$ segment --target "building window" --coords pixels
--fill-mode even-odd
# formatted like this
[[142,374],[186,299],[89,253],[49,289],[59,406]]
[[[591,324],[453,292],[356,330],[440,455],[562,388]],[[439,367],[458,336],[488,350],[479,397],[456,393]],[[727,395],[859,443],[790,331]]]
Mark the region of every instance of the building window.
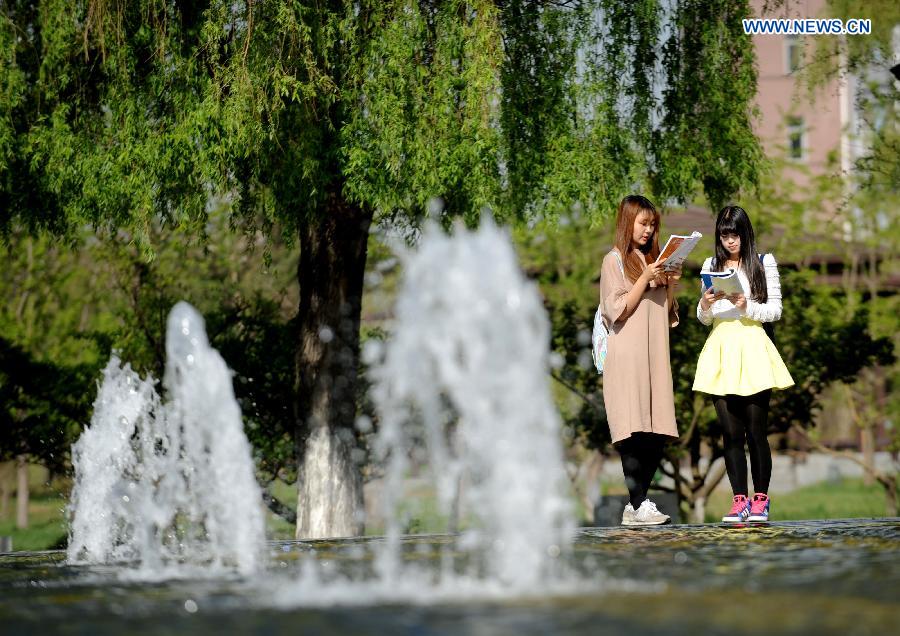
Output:
[[787,117],[787,125],[788,157],[797,160],[803,160],[805,153],[805,132],[804,121],[802,117],[794,116]]
[[802,47],[800,39],[798,35],[793,34],[785,36],[784,44],[785,56],[785,72],[789,75],[794,73],[800,68],[802,60]]

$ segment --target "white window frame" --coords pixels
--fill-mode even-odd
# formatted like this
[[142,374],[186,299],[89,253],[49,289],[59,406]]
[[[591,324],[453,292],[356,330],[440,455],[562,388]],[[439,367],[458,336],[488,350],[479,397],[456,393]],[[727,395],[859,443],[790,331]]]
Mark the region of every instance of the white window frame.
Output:
[[[802,43],[799,35],[793,34],[784,35],[784,67],[786,75],[792,75],[802,66]],[[792,55],[796,50],[797,64],[796,68],[792,68]]]
[[[789,115],[786,119],[787,145],[787,159],[795,161],[806,161],[807,157],[807,132],[805,120],[802,116],[796,115]],[[799,156],[794,156],[794,146],[793,142],[796,135],[799,139]]]

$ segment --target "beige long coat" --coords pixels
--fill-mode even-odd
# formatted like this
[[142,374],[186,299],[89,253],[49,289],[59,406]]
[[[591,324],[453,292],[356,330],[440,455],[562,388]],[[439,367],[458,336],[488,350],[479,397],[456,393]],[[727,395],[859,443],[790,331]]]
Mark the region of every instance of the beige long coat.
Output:
[[669,328],[678,325],[677,302],[670,308],[665,287],[648,287],[634,312],[623,321],[617,322],[626,309],[625,296],[634,285],[624,276],[614,253],[610,251],[603,260],[601,274],[601,303],[603,315],[610,330],[603,376],[603,390],[606,412],[613,443],[623,440],[635,432],[648,432],[677,437],[672,378],[669,351]]

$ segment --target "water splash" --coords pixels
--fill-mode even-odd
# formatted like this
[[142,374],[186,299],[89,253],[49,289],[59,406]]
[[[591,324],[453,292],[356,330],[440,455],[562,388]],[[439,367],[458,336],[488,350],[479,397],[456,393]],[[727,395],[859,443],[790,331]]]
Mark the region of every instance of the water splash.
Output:
[[249,445],[243,432],[241,414],[233,393],[231,374],[221,356],[209,346],[202,317],[188,304],[180,301],[169,314],[166,341],[167,363],[164,380],[168,401],[162,404],[151,378],[143,379],[114,354],[104,371],[91,422],[73,448],[75,480],[70,506],[69,562],[76,563],[135,562],[138,567],[129,573],[145,578],[162,578],[184,574],[216,575],[233,569],[245,574],[261,568],[266,543],[260,490],[254,477]]
[[[476,233],[460,229],[450,237],[434,226],[425,229],[418,250],[404,254],[404,277],[388,342],[384,346],[371,342],[364,353],[371,368],[372,396],[379,415],[379,429],[374,442],[376,462],[385,468],[380,500],[387,536],[371,543],[371,559],[349,558],[358,565],[353,573],[317,556],[312,546],[300,574],[291,584],[274,584],[269,597],[279,607],[355,604],[460,602],[570,595],[600,586],[602,576],[587,580],[569,568],[574,525],[564,468],[560,424],[548,384],[550,326],[535,286],[523,277],[507,234],[488,220]],[[440,514],[450,520],[459,515],[467,529],[438,543],[437,554],[404,536],[403,482],[413,475],[434,484]]]
[[548,387],[550,325],[536,287],[522,275],[508,235],[487,219],[477,233],[458,229],[455,236],[447,236],[435,226],[426,229],[418,252],[406,256],[404,282],[396,307],[392,336],[385,348],[383,362],[375,368],[373,396],[381,418],[376,450],[387,464],[385,480],[389,547],[379,559],[380,575],[390,582],[403,576],[396,546],[400,535],[395,494],[402,491],[400,482],[412,470],[425,466],[433,478],[442,512],[453,518],[457,504],[470,515],[472,529],[463,533],[459,545],[482,556],[479,576],[519,589],[538,589],[553,577],[574,531],[563,458],[559,419]]
[[[328,560],[316,561],[314,548],[299,576],[253,579],[271,603],[284,606],[399,601],[427,603],[453,599],[522,598],[575,593],[587,583],[566,568],[574,527],[564,468],[559,420],[547,384],[549,325],[535,286],[523,277],[507,234],[488,220],[477,233],[460,229],[452,237],[431,226],[424,232],[419,249],[404,255],[405,273],[390,340],[380,352],[369,350],[375,403],[379,413],[379,431],[374,444],[377,460],[386,470],[382,501],[387,537],[373,542],[373,558],[358,556],[349,572],[336,571]],[[73,495],[70,561],[100,563],[136,561],[151,574],[184,562],[204,564],[206,574],[230,565],[245,573],[258,569],[263,533],[259,499],[227,367],[207,343],[200,318],[188,305],[178,304],[169,318],[164,384],[170,400],[162,404],[150,379],[143,380],[114,356],[105,372],[92,423],[73,451],[77,480]],[[467,529],[442,546],[436,558],[410,558],[401,511],[402,481],[414,472],[434,483],[441,515],[463,517]]]

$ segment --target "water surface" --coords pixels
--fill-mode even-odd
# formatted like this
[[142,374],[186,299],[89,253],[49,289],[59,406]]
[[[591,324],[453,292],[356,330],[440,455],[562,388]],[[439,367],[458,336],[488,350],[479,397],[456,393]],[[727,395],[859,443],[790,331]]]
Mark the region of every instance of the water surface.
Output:
[[[455,536],[408,536],[403,540],[404,558],[436,573],[434,580],[384,591],[372,577],[372,554],[380,539],[271,543],[268,566],[263,576],[197,577],[161,582],[128,581],[132,566],[75,566],[66,564],[64,552],[0,554],[0,623],[3,634],[218,634],[223,632],[255,634],[668,634],[700,633],[835,634],[897,634],[900,609],[900,519],[770,523],[759,526],[735,527],[678,525],[648,528],[587,528],[577,531],[572,554],[565,558],[570,573],[567,585],[547,585],[546,593],[508,595],[462,577],[439,580],[439,561],[451,561],[459,572],[471,572],[470,558],[455,545]],[[302,572],[312,563],[330,574],[311,581]]]

